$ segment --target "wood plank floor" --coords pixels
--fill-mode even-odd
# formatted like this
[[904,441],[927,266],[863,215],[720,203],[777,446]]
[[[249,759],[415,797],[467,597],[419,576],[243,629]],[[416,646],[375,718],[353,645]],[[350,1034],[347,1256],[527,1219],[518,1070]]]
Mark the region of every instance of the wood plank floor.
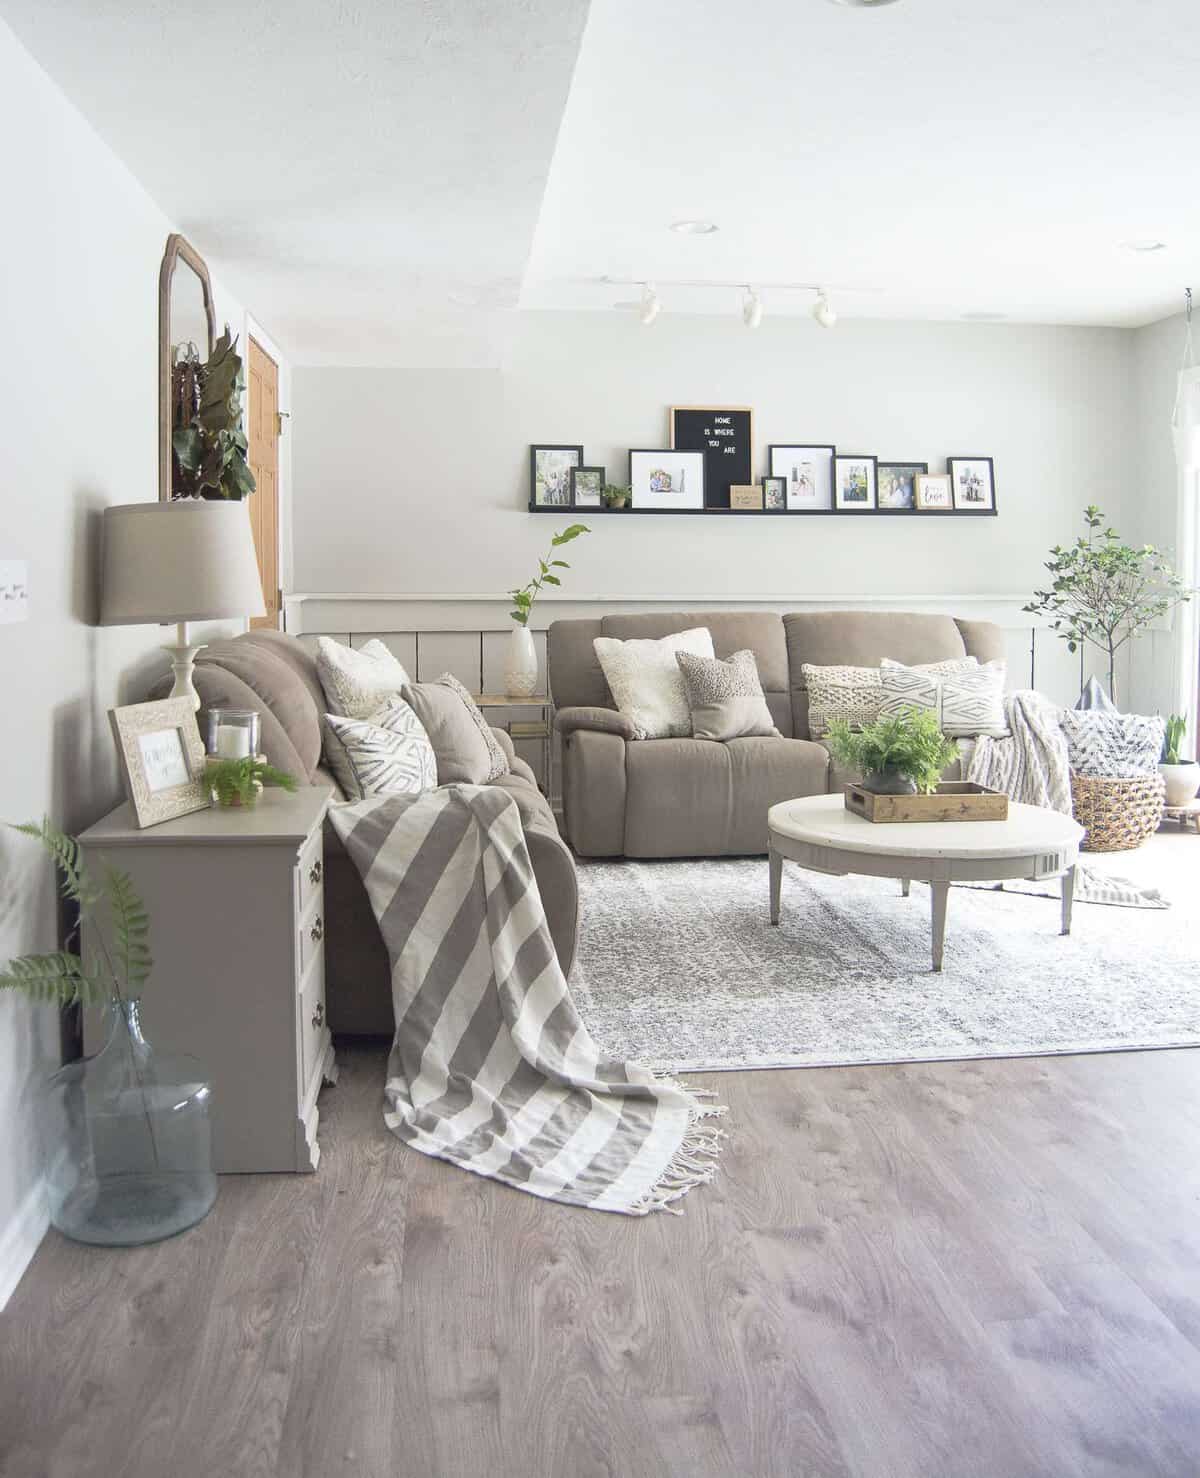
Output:
[[78,1247],[51,1233],[0,1321],[0,1469],[7,1478],[233,1478],[251,1474],[307,1478],[645,1478],[767,1475],[887,1478],[1105,1478],[1200,1474],[1200,1051],[709,1075],[729,1109],[729,1139],[718,1182],[687,1197],[684,1216],[633,1220],[555,1207],[427,1159],[395,1142],[381,1124],[382,1047],[341,1048],[342,1080],[322,1097],[323,1164],[315,1177],[227,1177],[213,1214],[189,1235],[147,1249],[113,1252]]

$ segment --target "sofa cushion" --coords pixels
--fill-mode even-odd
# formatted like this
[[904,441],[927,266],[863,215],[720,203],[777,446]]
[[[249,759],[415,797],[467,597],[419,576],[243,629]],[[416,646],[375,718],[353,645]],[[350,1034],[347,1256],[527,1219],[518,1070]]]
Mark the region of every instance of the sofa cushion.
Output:
[[643,739],[686,735],[691,733],[691,717],[684,681],[674,655],[680,650],[710,658],[714,656],[711,636],[706,628],[696,627],[656,639],[619,639],[600,637],[595,639],[596,652],[617,707],[633,724],[638,738]]
[[[241,701],[228,696],[216,701],[197,684],[204,707],[231,706],[254,707],[262,716],[262,742],[267,743],[267,712],[287,736],[293,755],[290,763],[282,766],[307,782],[321,760],[321,712],[314,704],[309,687],[292,666],[269,646],[244,636],[213,643],[201,651],[197,659],[197,671],[217,669],[239,680],[243,694]],[[255,696],[247,703],[244,694],[247,689]]]
[[488,747],[458,694],[442,683],[411,683],[404,688],[401,696],[414,711],[428,735],[437,759],[438,784],[465,783],[486,784],[493,763]]
[[686,652],[676,652],[676,660],[682,674],[691,715],[693,738],[724,742],[737,737],[759,735],[781,737],[775,727],[760,684],[753,652],[747,649],[733,654],[729,660],[702,658]]
[[347,718],[337,715],[326,715],[326,722],[339,741],[346,768],[343,774],[335,771],[346,797],[355,799],[387,794],[418,795],[437,786],[437,765],[432,745],[422,725],[410,706],[398,697],[393,697],[368,719]]

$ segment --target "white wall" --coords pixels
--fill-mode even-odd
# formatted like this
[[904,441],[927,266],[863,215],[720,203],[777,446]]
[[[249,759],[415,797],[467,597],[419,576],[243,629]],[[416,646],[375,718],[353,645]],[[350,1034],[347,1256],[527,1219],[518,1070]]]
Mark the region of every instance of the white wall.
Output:
[[827,333],[805,319],[769,319],[753,334],[738,321],[666,314],[648,331],[627,314],[521,314],[509,363],[503,372],[298,368],[294,372],[294,590],[491,593],[523,580],[556,523],[526,512],[530,442],[583,442],[588,462],[606,463],[611,479],[626,481],[626,448],[666,445],[669,404],[749,404],[755,408],[756,476],[765,471],[767,443],[812,440],[942,468],[946,454],[989,454],[995,457],[1000,517],[993,519],[594,519],[592,538],[574,546],[570,592],[619,598],[663,594],[683,597],[1010,594],[1032,589],[1049,545],[1075,535],[1082,506],[1095,500],[1116,516],[1124,507],[1136,463],[1128,331],[846,321]]
[[[103,506],[157,497],[157,274],[170,222],[0,23],[0,195],[9,205],[0,296],[0,557],[26,560],[29,568],[30,620],[0,627],[0,691],[3,701],[0,821],[50,818],[68,829],[84,828],[121,798],[106,710],[115,703],[136,700],[147,672],[161,665],[159,628],[96,628],[95,560]],[[60,1052],[57,1013],[6,992],[0,995],[0,1306],[44,1227],[39,1184],[36,1091]],[[31,842],[0,830],[0,958],[58,947],[52,870]],[[243,310],[217,288],[217,314],[239,325]]]

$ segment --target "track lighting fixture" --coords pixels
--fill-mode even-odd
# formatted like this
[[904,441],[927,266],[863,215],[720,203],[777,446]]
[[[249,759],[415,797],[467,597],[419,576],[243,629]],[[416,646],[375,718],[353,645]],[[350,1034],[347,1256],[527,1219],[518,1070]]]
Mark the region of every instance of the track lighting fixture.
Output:
[[642,325],[647,326],[652,325],[661,311],[661,302],[652,283],[646,282],[643,286],[642,300],[639,309],[639,319]]
[[816,300],[812,306],[811,313],[815,321],[823,328],[832,329],[837,321],[837,315],[830,303],[828,295],[824,289],[819,289]]
[[742,309],[743,322],[747,328],[754,329],[758,328],[762,321],[763,315],[763,304],[760,296],[751,285],[746,285]]

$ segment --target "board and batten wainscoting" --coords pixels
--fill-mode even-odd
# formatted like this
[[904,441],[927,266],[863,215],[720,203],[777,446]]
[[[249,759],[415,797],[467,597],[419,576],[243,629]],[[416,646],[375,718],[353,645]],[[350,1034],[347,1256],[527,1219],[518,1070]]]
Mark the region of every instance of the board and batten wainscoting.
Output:
[[[472,692],[502,693],[505,651],[510,626],[508,596],[493,594],[466,595],[304,594],[284,597],[285,629],[311,645],[322,634],[354,647],[376,638],[383,640],[418,681],[430,681],[449,670]],[[850,596],[809,600],[785,596],[708,599],[678,596],[620,597],[541,595],[530,624],[540,662],[538,692],[546,692],[546,628],[553,620],[663,610],[755,610],[774,611],[861,610],[933,612],[995,622],[1005,630],[1009,688],[1034,687],[1061,704],[1074,704],[1086,675],[1103,676],[1098,653],[1089,650],[1083,663],[1042,620],[1021,610],[1028,596]],[[556,744],[552,785],[546,786],[541,740],[514,741],[556,804],[559,797]],[[489,711],[489,720],[499,725],[535,717],[516,708]],[[1118,683],[1128,693],[1131,646],[1121,652]]]

